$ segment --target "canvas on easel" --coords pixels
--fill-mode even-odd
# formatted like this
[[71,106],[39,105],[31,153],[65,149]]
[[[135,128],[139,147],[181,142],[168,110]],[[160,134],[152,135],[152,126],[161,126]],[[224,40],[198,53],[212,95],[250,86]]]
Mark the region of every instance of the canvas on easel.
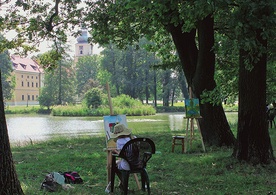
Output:
[[110,115],[108,116],[104,116],[104,127],[106,136],[106,140],[107,148],[114,147],[116,147],[115,143],[111,137],[110,136],[111,132],[112,134],[114,130],[114,126],[117,124],[124,124],[127,128],[126,115]]
[[[190,149],[192,146],[192,142],[194,138],[194,119],[196,123],[197,124],[201,140],[202,145],[204,152],[206,151],[201,132],[200,126],[198,120],[200,117],[201,119],[200,110],[199,99],[195,98],[191,98],[189,99],[185,99],[185,112],[187,121],[186,136],[187,140],[188,138],[190,145]],[[186,153],[187,147],[186,145],[185,149],[185,153]],[[190,134],[188,137],[188,133],[190,130]]]
[[195,98],[190,98],[192,99],[185,99],[185,110],[186,118],[200,118],[200,114],[199,99]]

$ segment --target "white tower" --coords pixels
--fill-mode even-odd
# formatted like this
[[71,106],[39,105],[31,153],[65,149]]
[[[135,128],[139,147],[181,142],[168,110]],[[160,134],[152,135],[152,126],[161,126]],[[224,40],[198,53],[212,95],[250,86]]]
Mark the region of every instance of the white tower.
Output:
[[92,55],[93,47],[93,45],[89,43],[88,42],[88,34],[87,29],[83,28],[82,28],[81,32],[81,36],[77,38],[77,43],[75,45],[75,63],[77,62],[79,57],[85,56]]

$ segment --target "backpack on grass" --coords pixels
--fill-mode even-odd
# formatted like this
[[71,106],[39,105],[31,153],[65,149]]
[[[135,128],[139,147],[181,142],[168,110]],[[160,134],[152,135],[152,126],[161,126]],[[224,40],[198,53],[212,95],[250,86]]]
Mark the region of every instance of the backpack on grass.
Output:
[[59,186],[66,190],[70,184],[82,184],[83,182],[83,181],[79,174],[75,171],[70,171],[66,172],[62,172],[64,173],[59,172],[55,172],[49,173],[46,175],[44,180],[41,184],[41,190],[45,190],[49,192],[54,192],[58,191]]
[[65,183],[70,184],[81,184],[83,183],[83,179],[80,176],[76,171],[70,171],[62,173],[61,173],[65,178]]

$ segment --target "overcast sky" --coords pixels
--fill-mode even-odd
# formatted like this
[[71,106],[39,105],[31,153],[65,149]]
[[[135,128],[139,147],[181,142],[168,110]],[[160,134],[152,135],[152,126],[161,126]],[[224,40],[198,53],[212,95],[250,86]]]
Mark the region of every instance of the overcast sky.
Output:
[[[52,44],[53,43],[48,41],[44,41],[40,43],[38,47],[39,51],[39,52],[31,54],[29,55],[31,56],[36,55],[38,53],[44,53],[49,50],[51,49]],[[75,53],[75,45],[77,42],[77,38],[70,36],[69,38],[68,36],[68,41],[67,43],[70,47],[71,52],[68,52],[70,56],[74,57]],[[16,33],[13,31],[11,31],[5,35],[4,36],[8,39],[10,40],[16,36]],[[94,45],[93,48],[93,54],[99,54],[102,50],[102,48],[99,48],[98,45]],[[4,6],[0,7],[0,15],[4,14],[5,12],[5,6],[3,7]],[[14,3],[14,0],[12,0],[11,3]],[[9,51],[12,53],[13,53],[13,51]],[[44,0],[47,1],[49,0]]]

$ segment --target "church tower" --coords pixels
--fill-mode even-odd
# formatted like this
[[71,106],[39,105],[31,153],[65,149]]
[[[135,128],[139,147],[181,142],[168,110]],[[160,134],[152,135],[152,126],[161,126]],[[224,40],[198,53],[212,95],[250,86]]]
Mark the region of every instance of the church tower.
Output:
[[85,56],[92,55],[93,47],[93,45],[88,42],[88,34],[87,29],[83,28],[82,27],[81,34],[82,35],[77,38],[77,43],[75,45],[75,63],[77,62],[79,57]]

